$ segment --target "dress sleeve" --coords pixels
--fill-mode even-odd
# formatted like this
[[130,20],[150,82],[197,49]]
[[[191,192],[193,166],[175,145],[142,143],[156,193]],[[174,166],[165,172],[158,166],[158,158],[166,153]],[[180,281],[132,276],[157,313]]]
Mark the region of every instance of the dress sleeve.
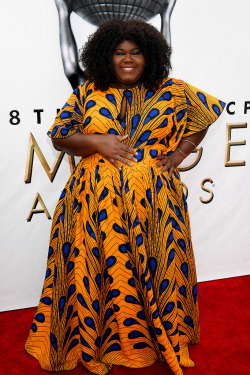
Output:
[[183,82],[185,99],[187,112],[186,125],[183,133],[183,137],[188,136],[203,130],[207,128],[218,119],[223,110],[225,106],[225,103],[209,94],[208,94],[185,82]]
[[68,137],[80,131],[79,127],[83,122],[84,109],[85,95],[85,86],[78,86],[73,92],[65,104],[59,112],[56,117],[54,123],[51,127],[47,133],[48,136],[52,138],[63,138]]

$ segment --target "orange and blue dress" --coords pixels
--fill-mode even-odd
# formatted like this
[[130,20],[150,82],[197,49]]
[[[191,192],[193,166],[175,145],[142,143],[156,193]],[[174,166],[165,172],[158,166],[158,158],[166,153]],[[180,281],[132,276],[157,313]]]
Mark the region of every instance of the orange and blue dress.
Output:
[[[39,360],[42,368],[50,371],[71,370],[80,362],[94,374],[107,374],[113,364],[139,368],[149,366],[157,360],[166,361],[175,375],[182,375],[181,365],[192,366],[187,345],[199,342],[199,321],[195,264],[191,240],[188,208],[177,168],[170,179],[156,167],[156,156],[162,153],[169,155],[176,149],[181,139],[205,129],[215,121],[223,110],[224,103],[181,80],[166,78],[158,90],[146,89],[142,83],[131,89],[110,88],[106,91],[96,90],[91,80],[76,88],[57,116],[48,134],[52,138],[64,138],[78,132],[106,134],[129,135],[126,144],[137,151],[137,162],[132,162],[132,166],[121,164],[121,170],[117,169],[106,159],[97,153],[81,159],[62,192],[55,211],[52,227],[44,287],[25,347],[27,352]],[[122,120],[119,116],[123,99],[127,101],[126,115]]]

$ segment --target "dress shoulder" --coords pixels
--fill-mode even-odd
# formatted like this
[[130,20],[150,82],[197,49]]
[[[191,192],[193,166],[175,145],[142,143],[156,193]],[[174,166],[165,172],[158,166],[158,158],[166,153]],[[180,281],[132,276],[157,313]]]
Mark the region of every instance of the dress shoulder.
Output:
[[68,137],[80,131],[79,126],[81,123],[82,125],[85,108],[85,102],[86,98],[93,89],[93,81],[86,81],[86,83],[77,87],[72,93],[62,108],[57,115],[53,124],[47,133],[50,138],[63,138]]
[[186,124],[183,136],[188,136],[203,130],[207,128],[216,121],[221,114],[225,106],[225,102],[222,101],[210,94],[209,94],[182,80],[172,78],[165,81],[165,85],[170,84],[170,82],[173,87],[173,94],[175,95],[176,107],[176,111],[177,121],[185,119]]

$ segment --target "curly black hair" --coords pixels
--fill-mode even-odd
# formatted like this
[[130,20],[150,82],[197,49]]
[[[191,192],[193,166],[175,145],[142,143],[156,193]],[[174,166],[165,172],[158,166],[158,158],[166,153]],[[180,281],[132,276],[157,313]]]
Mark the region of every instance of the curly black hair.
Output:
[[144,56],[146,63],[145,69],[140,81],[143,82],[147,89],[157,89],[161,83],[162,79],[168,76],[171,65],[170,61],[171,49],[162,35],[155,27],[143,21],[137,20],[129,20],[125,21],[118,19],[112,19],[101,25],[94,34],[90,35],[88,40],[81,50],[79,60],[85,68],[84,76],[88,79],[92,79],[95,84],[95,88],[105,92],[114,80],[114,76],[112,60],[113,53],[117,45],[124,40],[132,41],[136,43]]

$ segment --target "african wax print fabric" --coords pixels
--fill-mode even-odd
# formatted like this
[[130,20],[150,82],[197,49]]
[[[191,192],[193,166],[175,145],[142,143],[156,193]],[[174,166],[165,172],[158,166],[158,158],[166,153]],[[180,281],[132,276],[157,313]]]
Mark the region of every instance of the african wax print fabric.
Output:
[[[156,156],[162,153],[170,155],[176,148],[182,138],[203,130],[213,123],[223,110],[224,103],[180,80],[166,78],[158,91],[148,90],[141,84],[129,90],[111,88],[104,92],[95,89],[93,82],[89,81],[75,90],[57,116],[54,124],[48,133],[51,138],[64,138],[78,132],[122,135],[129,134],[127,144],[137,150],[137,161],[132,166],[122,165],[120,172],[98,153],[81,159],[62,192],[56,208],[52,226],[46,274],[43,291],[25,348],[27,352],[38,359],[43,369],[53,371],[73,369],[80,362],[93,373],[106,374],[114,364],[132,367],[144,367],[153,364],[157,360],[166,361],[175,375],[183,374],[180,365],[193,366],[188,354],[187,345],[199,342],[199,321],[196,272],[191,240],[188,210],[178,170],[169,178],[156,167]],[[127,102],[126,115],[122,120],[119,115],[124,96]]]

